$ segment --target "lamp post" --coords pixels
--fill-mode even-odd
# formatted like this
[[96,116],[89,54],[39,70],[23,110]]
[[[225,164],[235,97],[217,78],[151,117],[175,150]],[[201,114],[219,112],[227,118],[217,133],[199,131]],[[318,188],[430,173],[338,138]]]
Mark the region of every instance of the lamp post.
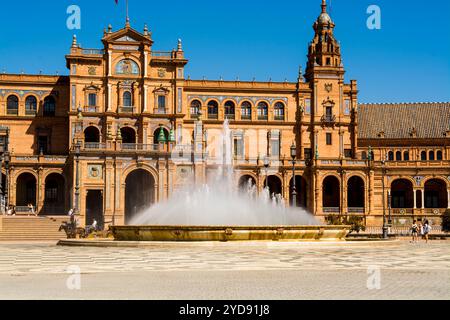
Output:
[[296,180],[296,173],[295,169],[297,153],[297,149],[295,144],[293,143],[290,149],[293,167],[293,175],[292,194],[292,199],[293,207],[297,207],[297,199]]
[[268,169],[270,165],[270,161],[267,155],[264,159],[265,175],[266,175],[265,184],[265,190],[268,186]]
[[0,214],[3,214],[5,208],[4,207],[3,189],[3,176],[2,172],[3,164],[3,153],[0,157]]
[[4,189],[5,207],[8,208],[9,208],[9,167],[11,159],[9,151],[7,151],[4,153],[5,171],[5,176],[6,176]]
[[79,159],[81,151],[81,146],[80,141],[77,141],[75,147],[75,152],[76,168],[76,172],[75,191],[75,197],[74,210],[76,215],[80,214],[79,213],[79,202],[80,190],[79,163]]
[[388,229],[386,221],[386,212],[385,193],[385,177],[386,171],[385,167],[386,161],[384,160],[382,160],[382,188],[383,194],[382,198],[383,206],[383,222],[382,233],[383,239],[388,239]]

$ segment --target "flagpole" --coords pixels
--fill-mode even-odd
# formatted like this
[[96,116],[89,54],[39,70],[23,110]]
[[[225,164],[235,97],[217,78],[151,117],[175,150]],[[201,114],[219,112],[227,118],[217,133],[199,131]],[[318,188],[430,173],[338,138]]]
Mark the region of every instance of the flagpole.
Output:
[[130,1],[126,0],[126,22],[128,26],[130,21],[129,18],[129,2]]

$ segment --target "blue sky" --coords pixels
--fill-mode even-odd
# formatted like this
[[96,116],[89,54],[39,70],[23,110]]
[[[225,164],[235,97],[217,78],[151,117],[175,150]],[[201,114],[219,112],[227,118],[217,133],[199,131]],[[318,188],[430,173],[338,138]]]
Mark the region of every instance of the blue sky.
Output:
[[[207,0],[173,0],[169,3],[160,1],[130,0],[130,14],[132,26],[140,32],[146,22],[153,32],[154,50],[168,51],[175,47],[178,38],[182,38],[186,55],[190,60],[186,72],[192,78],[223,79],[259,80],[296,81],[299,64],[305,67],[308,42],[313,38],[312,24],[320,12],[320,0],[293,1],[239,0],[215,1]],[[331,16],[336,24],[335,35],[341,42],[347,80],[358,79],[360,91],[360,102],[389,102],[450,101],[450,29],[447,16],[450,12],[450,0],[423,1],[391,0],[332,0]],[[4,1],[1,6],[0,71],[11,73],[37,73],[41,70],[46,74],[67,74],[64,55],[69,51],[72,35],[76,34],[83,47],[100,48],[103,29],[111,22],[114,30],[123,27],[125,18],[125,0],[119,0],[119,6],[112,0],[50,0],[42,1],[29,0],[25,1]],[[367,7],[373,3],[381,7],[382,30],[370,30],[366,27]],[[81,7],[81,30],[67,30],[67,7],[73,3]]]

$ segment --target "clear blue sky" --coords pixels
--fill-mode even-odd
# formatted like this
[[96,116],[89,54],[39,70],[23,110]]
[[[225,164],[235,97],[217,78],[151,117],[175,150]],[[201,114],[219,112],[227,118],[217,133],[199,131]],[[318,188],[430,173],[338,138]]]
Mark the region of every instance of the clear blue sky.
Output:
[[[154,50],[170,50],[175,47],[178,38],[182,38],[185,52],[190,61],[186,72],[193,78],[217,79],[221,76],[227,80],[251,80],[254,76],[258,80],[296,81],[298,65],[305,67],[308,42],[313,38],[312,24],[320,12],[320,0],[289,1],[241,0],[214,1],[208,0],[174,0],[170,1],[130,0],[130,13],[132,26],[141,32],[146,22],[153,32]],[[448,22],[450,11],[450,0],[423,1],[391,0],[332,0],[332,17],[336,24],[336,37],[341,41],[347,81],[357,79],[359,83],[361,102],[450,101],[450,28]],[[83,47],[100,48],[103,28],[111,23],[115,31],[124,26],[125,0],[119,0],[119,6],[112,0],[63,0],[19,1],[5,1],[1,4],[0,71],[4,70],[9,73],[37,73],[41,70],[49,74],[67,74],[64,56],[69,51],[72,34],[76,33]],[[82,30],[71,31],[66,28],[66,8],[72,4],[80,5],[82,14]],[[382,30],[372,31],[366,27],[367,8],[371,3],[381,6]]]

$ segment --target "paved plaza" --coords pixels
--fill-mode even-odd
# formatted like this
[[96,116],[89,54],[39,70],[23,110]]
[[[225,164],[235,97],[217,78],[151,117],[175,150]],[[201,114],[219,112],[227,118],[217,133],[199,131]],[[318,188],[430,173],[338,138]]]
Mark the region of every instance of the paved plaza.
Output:
[[[213,243],[186,244],[180,243],[153,243],[144,248],[61,247],[51,243],[0,243],[0,299],[450,299],[450,242],[439,242],[412,244],[408,242],[363,243]],[[79,270],[80,288],[69,288],[67,282]]]

